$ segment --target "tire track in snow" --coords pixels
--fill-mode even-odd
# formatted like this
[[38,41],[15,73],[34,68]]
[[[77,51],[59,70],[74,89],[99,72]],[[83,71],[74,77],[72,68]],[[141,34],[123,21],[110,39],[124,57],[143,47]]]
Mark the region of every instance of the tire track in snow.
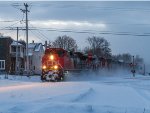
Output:
[[90,95],[94,92],[93,88],[89,88],[86,92],[79,94],[76,98],[71,101],[73,102],[77,102],[81,100],[82,100]]

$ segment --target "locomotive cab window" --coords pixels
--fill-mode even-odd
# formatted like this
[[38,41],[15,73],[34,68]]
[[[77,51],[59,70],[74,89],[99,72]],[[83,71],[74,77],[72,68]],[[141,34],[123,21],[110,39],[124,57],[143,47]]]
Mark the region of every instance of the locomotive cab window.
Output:
[[55,52],[53,51],[48,49],[48,50],[45,51],[45,54],[53,54]]
[[65,52],[61,50],[58,50],[57,52],[59,57],[63,57]]

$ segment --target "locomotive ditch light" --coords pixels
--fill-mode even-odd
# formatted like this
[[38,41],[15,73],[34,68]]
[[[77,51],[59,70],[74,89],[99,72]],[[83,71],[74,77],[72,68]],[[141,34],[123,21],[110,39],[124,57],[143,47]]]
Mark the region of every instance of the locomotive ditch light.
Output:
[[50,60],[54,60],[54,56],[52,55],[50,55]]
[[58,67],[56,64],[54,67],[55,70],[59,68]]
[[46,68],[45,64],[43,67],[42,65],[42,69],[46,69]]

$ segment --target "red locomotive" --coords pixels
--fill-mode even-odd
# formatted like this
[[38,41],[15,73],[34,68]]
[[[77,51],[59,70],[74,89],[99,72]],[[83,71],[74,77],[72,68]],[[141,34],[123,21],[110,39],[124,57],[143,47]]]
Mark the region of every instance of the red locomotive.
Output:
[[73,69],[74,67],[73,61],[70,57],[67,51],[61,48],[47,48],[45,51],[45,53],[42,59],[42,73],[41,80],[52,81],[59,81],[63,79],[64,77],[64,71],[68,69]]

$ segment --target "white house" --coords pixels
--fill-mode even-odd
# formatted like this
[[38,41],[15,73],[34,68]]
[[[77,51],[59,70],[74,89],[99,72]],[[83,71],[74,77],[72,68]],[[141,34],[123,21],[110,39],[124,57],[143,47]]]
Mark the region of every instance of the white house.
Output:
[[42,57],[44,53],[44,51],[42,43],[34,43],[34,41],[31,43],[29,43],[28,47],[28,51],[29,55],[28,53],[29,57],[29,67],[30,71],[34,74],[41,74],[41,70],[42,62],[41,64]]

